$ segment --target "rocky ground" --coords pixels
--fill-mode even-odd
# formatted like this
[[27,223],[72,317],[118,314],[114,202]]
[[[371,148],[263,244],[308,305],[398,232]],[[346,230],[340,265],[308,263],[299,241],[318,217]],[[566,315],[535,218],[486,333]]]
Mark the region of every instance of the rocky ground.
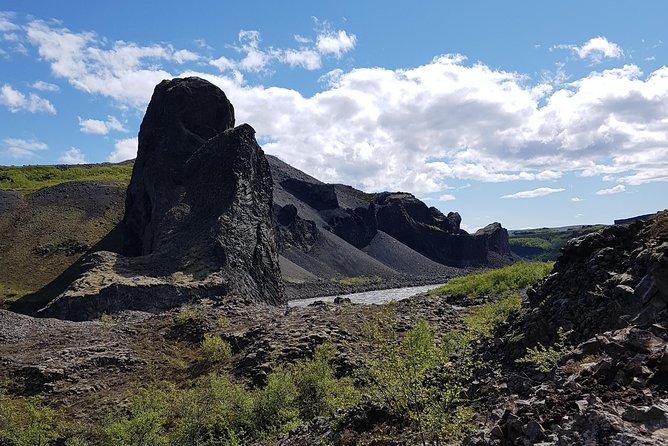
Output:
[[[527,314],[499,329],[496,339],[479,349],[488,366],[480,374],[484,406],[489,409],[486,428],[471,436],[466,443],[470,445],[523,444],[604,444],[625,445],[666,444],[668,439],[668,213],[664,211],[649,221],[611,227],[572,241],[565,247],[551,274],[528,293]],[[559,327],[564,331],[562,354],[557,367],[548,373],[541,373],[515,361],[530,347],[556,345]]]
[[[577,444],[658,445],[668,442],[668,332],[666,274],[668,250],[667,211],[647,222],[609,229],[569,243],[552,274],[524,294],[524,309],[499,326],[493,338],[475,342],[475,356],[482,364],[467,387],[467,397],[472,400],[477,428],[463,442],[468,445]],[[234,356],[224,368],[247,386],[262,386],[272,367],[312,356],[315,346],[329,341],[337,350],[335,364],[338,375],[348,375],[363,364],[365,351],[361,327],[381,307],[374,305],[353,305],[344,300],[331,304],[318,303],[302,308],[278,307],[240,300],[224,302],[204,300],[199,303],[155,314],[125,311],[96,321],[78,322],[34,318],[0,310],[0,376],[7,380],[10,393],[20,395],[38,394],[71,418],[86,423],[94,422],[108,408],[124,404],[131,386],[159,376],[182,386],[207,372],[199,350],[205,334],[217,334],[231,344]],[[351,438],[373,443],[373,432],[403,423],[381,408],[363,405],[337,417],[338,424],[321,417],[276,440],[276,444],[355,444]],[[464,296],[422,296],[392,304],[399,318],[398,330],[405,331],[422,317],[441,334],[453,328],[465,328],[461,309],[475,303]],[[528,364],[515,362],[538,343],[561,350],[557,366],[540,373]],[[565,334],[562,347],[557,336],[560,327]]]
[[[134,384],[156,377],[169,377],[174,382],[183,385],[208,371],[201,363],[199,348],[206,334],[215,333],[231,344],[234,355],[227,368],[239,380],[251,386],[262,385],[269,371],[279,363],[289,363],[312,356],[316,346],[325,342],[331,343],[337,350],[336,366],[338,374],[345,375],[358,368],[362,360],[360,327],[378,307],[374,305],[355,305],[344,301],[334,304],[317,303],[303,308],[280,308],[251,302],[221,303],[206,300],[186,308],[196,316],[182,321],[179,317],[181,309],[154,314],[140,312],[124,312],[94,321],[75,322],[44,318],[35,318],[0,310],[0,376],[9,381],[9,391],[19,395],[41,395],[51,404],[62,409],[70,417],[89,422],[126,398],[125,392]],[[415,301],[409,312],[407,300],[395,304],[402,329],[407,329],[418,318],[424,318],[442,330],[462,323],[456,310],[438,298],[425,296]]]

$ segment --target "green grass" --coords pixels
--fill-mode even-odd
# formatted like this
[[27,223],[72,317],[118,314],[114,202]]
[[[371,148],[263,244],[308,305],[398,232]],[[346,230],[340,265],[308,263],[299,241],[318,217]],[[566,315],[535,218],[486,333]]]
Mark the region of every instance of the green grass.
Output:
[[11,288],[0,283],[0,309],[5,305],[15,301],[19,299],[30,292],[30,291]]
[[512,251],[519,255],[532,260],[543,261],[555,260],[559,256],[560,250],[570,239],[584,235],[601,229],[605,227],[604,225],[592,225],[575,228],[571,228],[564,230],[559,230],[547,228],[518,231],[514,232],[509,235],[509,242]]
[[541,279],[551,271],[553,266],[553,262],[518,262],[518,263],[502,268],[482,273],[474,274],[452,279],[445,285],[430,291],[429,295],[464,295],[477,298],[487,295],[496,295],[519,289],[526,288]]
[[105,180],[126,183],[130,180],[133,164],[111,164],[76,166],[38,166],[0,167],[0,189],[17,191],[27,193],[46,187],[73,181],[96,180]]
[[504,295],[497,301],[485,303],[485,304],[468,309],[463,318],[469,329],[482,338],[490,337],[498,324],[507,320],[510,315],[516,311],[521,310],[521,298],[517,292],[509,292]]
[[370,283],[377,283],[382,282],[382,278],[379,276],[368,277],[364,276],[357,277],[350,277],[334,280],[339,284],[346,286],[350,286],[354,285]]

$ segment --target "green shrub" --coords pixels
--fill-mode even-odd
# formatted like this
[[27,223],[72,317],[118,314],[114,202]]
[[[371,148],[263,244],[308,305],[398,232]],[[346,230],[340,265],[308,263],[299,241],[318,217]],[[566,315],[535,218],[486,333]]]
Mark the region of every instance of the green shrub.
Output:
[[69,438],[65,444],[65,446],[91,446],[91,443],[86,440],[83,436],[77,435],[76,436]]
[[350,378],[343,378],[337,379],[331,363],[335,357],[336,351],[334,347],[329,344],[322,344],[316,347],[314,358],[310,360],[300,362],[290,367],[290,371],[297,390],[296,402],[302,420],[309,420],[317,416],[330,415],[338,409],[346,409],[355,405],[359,400],[359,395]]
[[255,431],[260,432],[264,431],[266,436],[272,436],[279,433],[288,431],[301,423],[297,401],[298,392],[293,377],[291,369],[288,367],[278,366],[270,373],[265,387],[256,391],[254,397],[254,415]]
[[429,295],[442,295],[446,294],[457,295],[464,295],[478,298],[487,295],[494,295],[525,288],[530,286],[550,273],[553,266],[553,262],[519,262],[507,267],[451,279],[443,286],[430,291]]
[[556,343],[551,346],[546,347],[539,342],[535,348],[528,348],[525,356],[516,360],[517,363],[527,363],[532,365],[535,370],[544,373],[548,373],[557,366],[563,357],[573,352],[575,347],[565,344],[566,334],[560,326],[557,332],[558,339]]
[[205,315],[203,310],[191,304],[186,304],[181,307],[177,313],[174,318],[175,324],[178,326],[184,325],[193,322],[200,323],[204,321]]
[[198,380],[193,388],[176,392],[175,402],[170,412],[173,419],[172,423],[173,427],[170,433],[171,444],[175,446],[180,445],[232,445],[245,443],[246,432],[253,432],[253,402],[252,393],[243,386],[231,381],[229,377],[215,374],[210,374]]
[[167,434],[167,423],[170,412],[167,392],[156,387],[147,388],[134,390],[128,413],[116,417],[109,420],[105,429],[105,445],[110,446],[169,446],[169,438]]
[[440,343],[436,341],[434,332],[427,322],[420,321],[402,337],[398,333],[396,319],[382,313],[364,325],[363,331],[370,343],[371,349],[364,368],[360,373],[360,379],[366,383],[368,393],[371,400],[387,408],[393,415],[407,419],[419,444],[436,444],[440,441],[459,441],[471,424],[471,412],[464,394],[464,383],[473,371],[470,346],[471,334],[459,331],[447,332]]
[[256,393],[256,421],[258,428],[264,427],[271,434],[287,431],[317,416],[328,416],[341,409],[348,409],[359,403],[360,395],[351,378],[337,378],[331,363],[335,356],[335,350],[330,344],[323,344],[316,347],[314,358],[298,362],[290,365],[277,367],[268,375],[267,385]]
[[58,422],[55,411],[44,404],[39,397],[21,398],[13,398],[7,395],[4,390],[0,388],[0,446],[46,446],[54,444],[61,436],[58,431]]
[[486,303],[477,307],[469,309],[463,317],[469,328],[480,337],[489,337],[497,325],[504,321],[513,313],[521,309],[521,299],[518,293],[514,292],[508,292],[496,301]]
[[206,334],[202,343],[202,353],[204,361],[212,365],[220,364],[231,358],[232,354],[232,350],[230,344],[216,335],[210,334]]
[[107,329],[107,330],[112,328],[114,323],[113,318],[112,316],[106,313],[103,313],[100,318],[100,321],[105,329]]

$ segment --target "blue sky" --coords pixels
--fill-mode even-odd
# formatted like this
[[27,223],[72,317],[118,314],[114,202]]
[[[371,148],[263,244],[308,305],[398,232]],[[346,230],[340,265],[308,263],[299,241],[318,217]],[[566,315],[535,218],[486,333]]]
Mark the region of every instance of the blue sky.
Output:
[[0,165],[119,161],[135,156],[137,131],[154,85],[164,78],[197,74],[221,86],[235,106],[238,123],[251,123],[264,150],[325,181],[346,183],[368,191],[407,190],[445,212],[457,210],[470,230],[496,220],[511,229],[598,223],[666,208],[668,172],[668,38],[664,22],[668,14],[667,2],[561,1],[469,2],[425,1],[416,6],[394,1],[188,2],[57,2],[4,0],[0,20]]

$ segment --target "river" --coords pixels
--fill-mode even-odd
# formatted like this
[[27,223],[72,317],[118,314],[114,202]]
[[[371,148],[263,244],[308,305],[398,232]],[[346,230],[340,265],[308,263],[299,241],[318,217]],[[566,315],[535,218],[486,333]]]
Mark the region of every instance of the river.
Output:
[[303,299],[292,300],[288,302],[288,306],[293,307],[303,307],[317,301],[329,302],[333,302],[336,297],[341,297],[350,298],[352,303],[367,304],[380,304],[388,301],[405,299],[419,293],[425,292],[443,285],[439,284],[432,285],[427,285],[408,287],[363,292],[319,297]]

